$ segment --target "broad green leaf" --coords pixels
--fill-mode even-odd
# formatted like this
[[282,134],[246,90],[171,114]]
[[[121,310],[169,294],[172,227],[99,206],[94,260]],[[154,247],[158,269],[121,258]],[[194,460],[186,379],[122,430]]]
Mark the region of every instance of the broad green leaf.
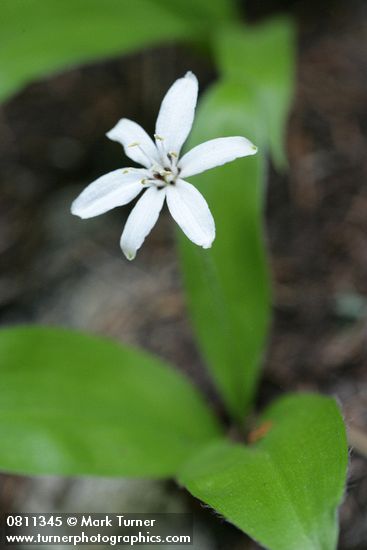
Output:
[[172,12],[177,13],[180,17],[191,21],[197,25],[198,23],[202,25],[204,22],[214,24],[222,24],[238,16],[235,8],[236,0],[151,0],[154,2]]
[[[238,160],[190,179],[203,193],[212,211],[216,224],[216,239],[210,250],[201,250],[179,234],[182,263],[190,310],[202,352],[231,413],[238,418],[243,418],[252,400],[256,386],[267,332],[269,316],[269,288],[262,230],[263,184],[264,176],[264,157],[261,152],[254,156]],[[254,113],[254,97],[241,86],[231,83],[220,83],[211,89],[202,99],[189,146],[217,137],[243,134],[262,149],[263,137],[260,125]]]
[[154,44],[159,44],[170,41],[198,39],[205,40],[217,19],[230,19],[232,2],[221,0],[196,0],[196,6],[189,10],[185,0],[172,0],[168,3],[164,0],[74,0],[70,1],[56,0],[1,0],[0,9],[0,101],[33,79],[82,63],[89,62],[108,56],[116,55]]
[[227,442],[212,444],[184,466],[179,479],[192,494],[211,506],[231,522],[270,550],[335,550],[338,533],[336,510],[343,496],[346,474],[348,454],[345,430],[340,412],[334,400],[316,395],[289,395],[281,399],[269,408],[262,418],[258,432],[263,431],[264,437],[250,447]]
[[220,70],[224,77],[230,80],[241,81],[252,89],[258,98],[260,111],[263,115],[270,148],[274,160],[278,167],[283,167],[287,164],[284,148],[285,129],[293,95],[295,64],[295,33],[292,21],[284,18],[271,20],[257,26],[233,26],[225,27],[218,35],[215,43],[216,55]]
[[7,328],[0,333],[0,470],[27,474],[94,475],[161,477],[173,475],[178,468],[193,452],[218,435],[218,426],[197,392],[184,377],[160,361],[140,351],[124,347],[106,340],[56,328]]

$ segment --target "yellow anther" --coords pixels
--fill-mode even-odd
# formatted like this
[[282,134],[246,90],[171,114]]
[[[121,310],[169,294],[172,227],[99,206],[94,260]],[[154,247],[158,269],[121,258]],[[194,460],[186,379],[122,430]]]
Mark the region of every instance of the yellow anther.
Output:
[[158,135],[159,134],[154,134],[154,138],[157,140],[162,141],[165,139],[163,137]]
[[130,144],[129,143],[128,147],[133,147],[138,146],[141,144],[138,142],[134,142]]

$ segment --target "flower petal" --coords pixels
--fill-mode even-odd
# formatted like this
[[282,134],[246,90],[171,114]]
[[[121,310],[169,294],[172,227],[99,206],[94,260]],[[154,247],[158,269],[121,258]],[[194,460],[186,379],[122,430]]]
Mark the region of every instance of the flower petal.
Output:
[[100,215],[114,208],[128,203],[134,199],[143,189],[141,181],[147,173],[145,169],[119,169],[104,175],[93,182],[85,188],[72,204],[71,209],[72,214],[76,215],[82,218],[88,218]]
[[244,137],[225,137],[207,141],[195,147],[183,156],[179,162],[178,167],[181,168],[180,177],[186,177],[191,176],[202,172],[217,166],[230,162],[237,158],[255,154],[257,151],[257,147]]
[[191,184],[183,180],[178,180],[175,185],[167,187],[167,205],[172,216],[190,240],[196,244],[205,248],[210,248],[215,237],[215,223],[206,201],[199,191]]
[[132,260],[135,258],[137,250],[139,249],[157,221],[165,199],[166,193],[165,188],[161,189],[153,186],[148,189],[139,200],[131,212],[126,223],[121,237],[120,246],[127,259]]
[[133,121],[123,118],[106,134],[109,139],[116,141],[122,144],[127,156],[134,161],[148,168],[153,164],[159,162],[159,156],[155,145],[153,141],[141,126]]
[[166,94],[161,105],[156,124],[156,140],[159,140],[167,153],[173,153],[178,154],[190,131],[193,123],[198,91],[198,82],[196,77],[192,72],[188,72],[184,77],[175,81]]

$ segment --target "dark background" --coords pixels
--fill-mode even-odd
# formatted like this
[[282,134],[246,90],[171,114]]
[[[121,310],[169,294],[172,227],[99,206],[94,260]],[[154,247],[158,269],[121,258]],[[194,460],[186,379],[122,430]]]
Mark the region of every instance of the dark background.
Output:
[[[216,76],[211,60],[181,46],[167,46],[69,71],[29,86],[0,109],[0,244],[1,262],[0,285],[0,311],[2,324],[31,323],[60,324],[102,334],[144,347],[168,359],[189,374],[205,390],[216,407],[220,407],[197,350],[187,317],[174,245],[172,222],[165,213],[133,263],[126,262],[119,249],[119,238],[129,207],[83,222],[69,215],[70,203],[85,185],[100,175],[125,164],[121,147],[103,137],[122,115],[134,119],[151,132],[162,96],[171,83],[190,68],[198,75],[202,91]],[[363,0],[311,2],[256,0],[243,3],[251,23],[274,13],[290,13],[295,17],[298,29],[298,53],[295,96],[287,133],[289,172],[280,175],[270,166],[266,210],[266,233],[274,291],[274,320],[259,396],[258,407],[284,391],[310,389],[336,396],[342,404],[353,447],[347,493],[341,511],[341,550],[367,549],[367,349],[366,345],[367,295],[367,4]],[[187,507],[201,508],[170,484],[97,480],[30,479],[18,476],[0,477],[0,505],[3,511],[67,509],[93,500],[97,510],[107,503],[142,511],[144,507]],[[203,541],[197,548],[256,549],[256,545],[204,509],[201,513]],[[128,503],[121,502],[121,493],[130,494]]]

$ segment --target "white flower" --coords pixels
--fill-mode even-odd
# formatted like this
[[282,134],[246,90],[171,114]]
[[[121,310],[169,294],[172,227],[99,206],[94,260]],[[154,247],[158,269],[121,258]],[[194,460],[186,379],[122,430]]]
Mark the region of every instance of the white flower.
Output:
[[145,191],[130,214],[122,234],[120,244],[125,256],[130,260],[134,259],[138,250],[155,224],[166,198],[171,215],[191,241],[204,248],[210,248],[215,237],[215,224],[207,203],[199,191],[183,178],[194,175],[244,156],[255,154],[257,149],[250,141],[243,137],[229,137],[213,139],[198,145],[180,158],[180,150],[187,138],[193,123],[198,91],[198,82],[194,73],[188,72],[184,77],[176,80],[166,94],[161,105],[156,124],[155,144],[141,126],[129,119],[121,119],[113,129],[107,133],[107,137],[122,144],[127,156],[145,168],[125,168],[115,170],[99,178],[88,186],[72,204],[71,212],[82,218],[93,217],[130,202],[142,191]]

